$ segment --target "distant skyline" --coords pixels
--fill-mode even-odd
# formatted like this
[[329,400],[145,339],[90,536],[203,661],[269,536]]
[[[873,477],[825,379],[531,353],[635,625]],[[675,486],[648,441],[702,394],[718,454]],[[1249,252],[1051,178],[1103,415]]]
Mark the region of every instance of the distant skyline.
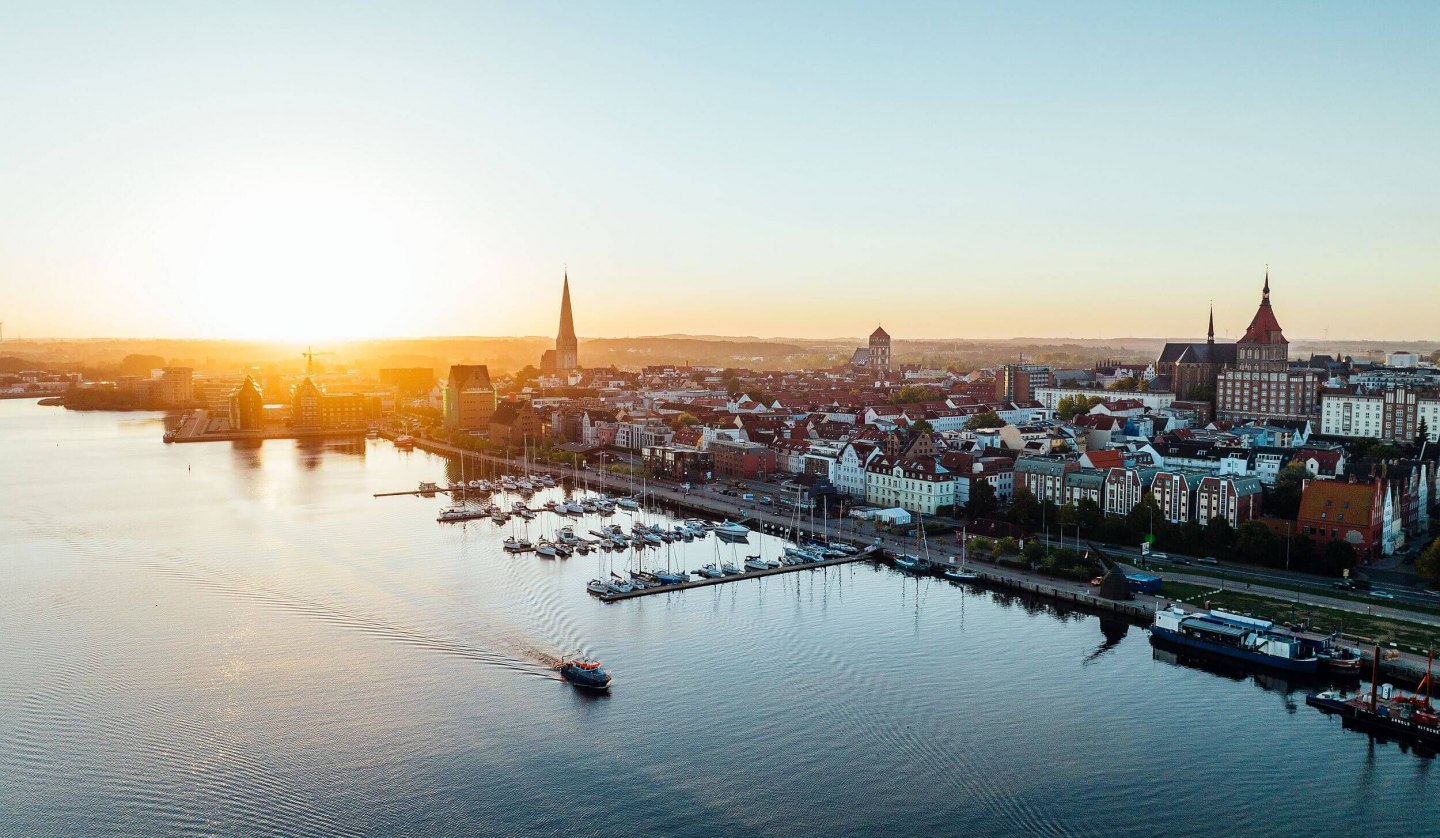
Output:
[[867,334],[879,322],[898,338],[1200,337],[1213,299],[1218,338],[1235,339],[1253,316],[1267,262],[1278,319],[1292,340],[1440,340],[1440,56],[1440,6],[1376,4],[660,4],[58,4],[10,5],[0,32],[0,167],[0,317],[7,337],[150,337],[314,340],[439,335],[554,335],[566,264],[581,338],[681,333],[814,338]]

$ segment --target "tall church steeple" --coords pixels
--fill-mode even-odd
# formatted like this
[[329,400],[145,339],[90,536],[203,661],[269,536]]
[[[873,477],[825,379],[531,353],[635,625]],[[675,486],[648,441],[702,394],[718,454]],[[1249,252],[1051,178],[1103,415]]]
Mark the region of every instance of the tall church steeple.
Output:
[[1213,345],[1215,341],[1214,323],[1213,314],[1213,302],[1211,303],[1209,315],[1209,321],[1207,337],[1207,343]]
[[556,357],[556,365],[559,370],[568,371],[578,367],[578,341],[575,334],[568,280],[568,267],[564,275],[559,327],[555,345]]

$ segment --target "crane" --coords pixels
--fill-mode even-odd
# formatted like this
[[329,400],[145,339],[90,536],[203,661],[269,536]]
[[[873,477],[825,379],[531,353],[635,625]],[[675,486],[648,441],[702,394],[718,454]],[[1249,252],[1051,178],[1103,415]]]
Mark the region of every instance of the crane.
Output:
[[333,352],[325,351],[317,352],[313,350],[313,346],[307,346],[307,350],[301,353],[301,357],[305,357],[307,362],[306,369],[306,374],[307,378],[312,376],[313,372],[313,360],[315,356],[326,355],[333,355]]

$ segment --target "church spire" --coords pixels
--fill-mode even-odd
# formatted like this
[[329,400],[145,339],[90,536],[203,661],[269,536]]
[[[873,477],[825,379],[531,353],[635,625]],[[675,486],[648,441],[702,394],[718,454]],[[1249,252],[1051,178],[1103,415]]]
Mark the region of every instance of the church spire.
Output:
[[1213,301],[1210,306],[1208,332],[1207,335],[1207,343],[1213,344],[1215,336],[1213,312]]
[[568,279],[568,265],[564,274],[559,326],[555,346],[557,368],[566,371],[572,370],[578,367],[578,344],[574,327]]
[[1270,292],[1268,272],[1268,263],[1265,269],[1265,274],[1264,285],[1262,295],[1262,305],[1270,305]]

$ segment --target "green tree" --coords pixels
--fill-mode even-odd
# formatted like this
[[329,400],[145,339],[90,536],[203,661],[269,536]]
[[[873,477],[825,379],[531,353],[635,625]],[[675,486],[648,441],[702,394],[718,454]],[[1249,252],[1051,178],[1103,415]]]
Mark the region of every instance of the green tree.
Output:
[[988,411],[971,417],[966,426],[967,429],[976,430],[1003,427],[1008,423],[993,411]]
[[1089,498],[1082,498],[1075,506],[1076,523],[1080,526],[1082,532],[1093,533],[1104,519],[1104,514],[1098,503]]
[[1283,467],[1276,478],[1275,486],[1265,504],[1266,513],[1278,518],[1293,519],[1297,516],[1303,492],[1303,482],[1309,478],[1309,474],[1304,465],[1296,463]]
[[1427,547],[1416,560],[1415,567],[1417,574],[1423,578],[1434,581],[1440,579],[1440,540],[1435,540]]
[[1342,539],[1337,538],[1330,541],[1326,544],[1322,557],[1323,571],[1334,576],[1341,576],[1347,570],[1353,569],[1357,560],[1357,555],[1353,545]]
[[1234,540],[1234,530],[1226,519],[1217,515],[1211,518],[1205,528],[1204,542],[1207,548],[1216,551],[1226,551],[1230,549]]
[[966,514],[972,519],[981,519],[993,517],[998,509],[998,500],[994,488],[987,480],[975,480],[971,483],[969,500],[966,506]]
[[1018,551],[1018,542],[1012,537],[1006,536],[999,539],[996,543],[996,554],[1012,554]]
[[1040,506],[1035,497],[1028,489],[1022,487],[1015,490],[1008,514],[1010,522],[1032,531],[1040,521]]
[[1274,565],[1276,552],[1276,537],[1265,525],[1257,521],[1247,521],[1238,528],[1236,543],[1236,555],[1242,561],[1253,564]]
[[1081,395],[1063,397],[1057,402],[1056,417],[1063,421],[1069,421],[1080,415],[1088,413],[1094,407],[1102,402],[1103,398],[1099,396],[1089,396]]
[[689,427],[699,423],[700,419],[689,412],[682,412],[673,419],[674,424]]
[[1033,563],[1038,563],[1046,556],[1046,549],[1039,539],[1035,538],[1030,538],[1026,540],[1023,552],[1026,559]]
[[1145,494],[1141,499],[1126,515],[1126,526],[1132,540],[1142,541],[1152,533],[1152,527],[1158,528],[1164,519],[1153,495]]
[[1067,528],[1073,528],[1078,523],[1078,512],[1075,505],[1067,502],[1059,507],[1056,511],[1054,519],[1058,527]]
[[1125,376],[1112,383],[1107,389],[1114,391],[1135,391],[1137,388],[1137,379],[1132,376]]
[[528,384],[535,381],[540,376],[540,371],[532,365],[526,365],[513,375],[515,388],[522,388]]
[[937,389],[920,385],[905,385],[890,394],[888,401],[892,404],[904,404],[943,401],[946,394]]
[[910,427],[913,434],[934,434],[934,427],[927,421],[923,419],[918,419],[913,422]]

